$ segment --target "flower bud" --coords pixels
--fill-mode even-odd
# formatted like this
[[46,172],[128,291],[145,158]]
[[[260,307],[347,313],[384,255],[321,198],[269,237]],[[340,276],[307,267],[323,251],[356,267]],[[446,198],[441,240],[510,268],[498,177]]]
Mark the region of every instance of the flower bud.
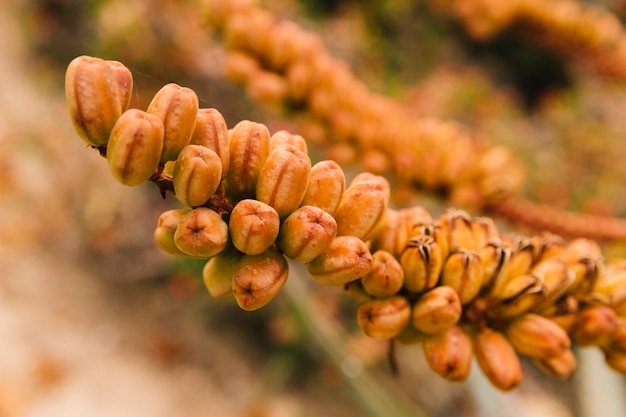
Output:
[[565,293],[575,278],[573,271],[569,269],[563,260],[559,258],[550,258],[541,261],[532,268],[531,273],[542,277],[543,284],[542,299],[532,310],[539,311],[550,306]]
[[117,61],[107,61],[99,58],[84,56],[79,56],[71,61],[66,70],[65,85],[66,101],[73,124],[80,137],[90,145],[97,147],[107,145],[111,131],[117,120],[128,107],[133,88],[132,75],[129,70]]
[[574,272],[574,280],[568,289],[568,293],[575,294],[586,294],[590,292],[595,285],[600,275],[600,271],[602,263],[601,251],[599,246],[596,242],[586,239],[580,238],[572,241],[565,247],[563,258],[567,264]]
[[423,349],[426,360],[431,369],[441,376],[451,381],[462,381],[466,380],[470,373],[472,360],[472,342],[470,337],[464,332],[460,326],[455,325],[440,333],[430,335],[423,340]]
[[404,280],[404,272],[398,260],[388,252],[383,250],[378,250],[372,254],[372,266],[369,272],[361,278],[361,282],[366,292],[371,295],[377,297],[389,297],[395,295],[402,288]]
[[580,311],[572,330],[572,339],[578,344],[582,346],[601,345],[606,345],[611,339],[611,337],[618,327],[618,319],[616,313],[612,308],[605,306],[590,306]]
[[184,204],[191,207],[196,207],[205,203],[210,197],[214,195],[221,181],[222,166],[220,157],[212,150],[203,146],[190,144],[184,147],[177,157],[172,179],[175,193],[177,199]]
[[441,271],[443,262],[441,256],[439,247],[435,241],[431,236],[419,236],[410,239],[402,253],[400,258],[400,262],[404,271],[404,285],[409,291],[418,293],[429,289],[435,286],[439,279],[439,275]]
[[303,185],[308,183],[311,169],[311,161],[306,154],[291,145],[280,145],[269,153],[265,164],[260,173],[256,187],[256,196],[258,200],[266,203],[275,208],[282,219],[299,207],[304,197],[306,190]]
[[160,161],[164,163],[171,160],[176,160],[179,153],[190,141],[196,122],[198,110],[198,98],[195,92],[189,88],[180,86],[174,83],[170,83],[162,87],[154,96],[148,107],[147,112],[156,116],[162,120],[165,129],[163,151],[161,155]]
[[269,248],[275,241],[278,235],[280,224],[280,220],[277,212],[270,206],[260,201],[249,199],[245,199],[238,202],[232,210],[229,222],[230,235],[234,246],[242,252],[249,255],[259,255]]
[[163,145],[164,131],[162,121],[154,116],[138,109],[129,109],[120,116],[112,130],[107,148],[107,160],[113,177],[121,183],[130,186],[135,186],[146,182],[157,170]]
[[313,165],[311,170],[308,184],[305,195],[301,204],[316,206],[326,211],[331,215],[334,215],[340,203],[345,187],[345,176],[343,171],[339,165],[334,161],[330,160],[324,160]]
[[202,271],[202,276],[204,284],[211,296],[217,298],[223,298],[233,295],[233,282],[234,272],[239,261],[243,255],[238,251],[232,248],[225,250],[207,261]]
[[212,210],[204,207],[200,207],[192,210],[182,219],[176,230],[174,238],[176,246],[186,254],[203,258],[208,258],[217,255],[225,248],[228,241],[228,227],[219,214]]
[[162,250],[172,255],[184,257],[188,257],[190,256],[183,252],[176,246],[174,239],[175,231],[183,217],[185,217],[189,212],[189,210],[183,209],[172,209],[164,212],[159,216],[156,229],[155,228],[154,237],[155,241]]
[[515,350],[507,338],[501,333],[492,329],[485,327],[476,334],[473,339],[473,345],[475,356],[480,367],[483,372],[495,387],[503,391],[509,391],[518,386],[523,377],[523,373],[520,360]]
[[535,359],[544,359],[561,355],[570,348],[570,340],[567,333],[553,321],[545,317],[532,313],[528,313],[512,321],[506,329],[506,334],[512,344],[518,352]]
[[200,145],[209,148],[217,154],[221,160],[222,170],[222,178],[224,178],[229,170],[230,158],[228,132],[228,128],[223,116],[217,109],[211,108],[202,108],[198,110],[196,124],[189,144]]
[[441,226],[447,233],[450,251],[460,248],[462,248],[470,250],[475,248],[474,234],[472,230],[472,221],[470,215],[464,211],[455,209],[447,209],[441,217],[440,222]]
[[372,257],[366,244],[361,240],[353,236],[338,236],[333,239],[327,251],[323,253],[308,263],[307,268],[309,273],[315,281],[327,285],[343,285],[355,280],[363,276],[370,270],[372,262]]
[[337,221],[338,227],[338,235],[346,235],[355,236],[365,241],[372,236],[380,224],[386,211],[389,199],[388,184],[385,180],[386,186],[378,182],[370,181],[353,183],[347,188],[343,194],[340,204],[334,216]]
[[575,370],[577,363],[576,357],[571,349],[567,349],[560,354],[556,356],[539,359],[534,359],[535,365],[546,374],[554,378],[562,380],[568,379]]
[[332,216],[320,208],[313,206],[302,206],[291,213],[284,221],[280,229],[278,240],[279,247],[285,255],[293,259],[298,262],[305,263],[311,262],[315,258],[328,250],[336,235],[337,227],[336,222]]
[[480,290],[483,281],[484,269],[480,258],[476,252],[463,249],[457,249],[451,253],[446,261],[445,261],[441,275],[441,284],[450,287],[456,291],[462,304],[466,304],[475,298]]
[[537,263],[547,259],[558,258],[556,257],[562,258],[565,246],[563,238],[549,232],[544,232],[536,235],[531,238],[531,241],[534,248],[534,255],[535,263]]
[[542,301],[544,288],[543,283],[543,277],[533,274],[525,274],[509,280],[504,287],[503,291],[495,297],[499,302],[493,309],[487,312],[495,317],[504,318],[513,318],[529,311]]
[[308,155],[308,148],[307,144],[305,140],[302,136],[297,134],[293,134],[285,130],[279,130],[273,134],[270,138],[270,151],[276,148],[281,145],[289,145],[293,146],[300,151]]
[[534,261],[534,247],[529,239],[524,239],[514,240],[518,237],[514,237],[512,242],[508,242],[512,249],[512,253],[507,266],[508,274],[509,279],[529,273]]
[[446,286],[438,286],[421,295],[414,305],[412,313],[412,321],[415,328],[424,333],[431,334],[442,333],[459,322],[462,312],[462,308],[461,303],[456,291],[450,287]]
[[244,310],[249,311],[255,310],[264,306],[278,294],[286,282],[288,275],[288,263],[282,255],[273,249],[270,249],[258,255],[244,255],[238,263],[235,269],[233,277],[233,292],[238,305]]
[[488,294],[501,293],[507,282],[509,261],[511,256],[511,250],[507,247],[498,239],[493,239],[478,252],[482,262],[484,273],[482,286]]
[[411,309],[407,299],[401,296],[397,296],[389,298],[370,300],[360,304],[357,309],[357,321],[364,334],[370,337],[380,339],[389,339],[399,335],[409,322]]
[[229,134],[230,167],[227,176],[228,192],[237,199],[252,197],[255,192],[258,178],[269,154],[269,149],[270,135],[266,126],[262,124],[244,120],[235,125]]
[[498,231],[496,226],[494,222],[491,218],[487,217],[476,217],[471,219],[470,227],[472,231],[475,248],[477,250],[479,250],[485,246],[492,239],[498,236]]

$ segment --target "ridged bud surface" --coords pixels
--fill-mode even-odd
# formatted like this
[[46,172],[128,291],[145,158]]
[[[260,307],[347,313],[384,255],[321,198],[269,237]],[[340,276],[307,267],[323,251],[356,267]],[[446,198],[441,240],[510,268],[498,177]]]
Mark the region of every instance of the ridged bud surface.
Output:
[[426,337],[423,342],[423,349],[426,360],[431,369],[441,376],[451,381],[465,381],[469,375],[471,368],[473,350],[471,338],[464,332],[460,326],[455,325],[440,333]]
[[335,220],[332,216],[320,208],[313,206],[302,206],[291,213],[284,221],[280,229],[278,240],[278,244],[284,254],[298,262],[307,263],[328,250],[336,235],[337,227]]
[[317,206],[332,215],[334,215],[341,201],[342,196],[345,189],[345,176],[341,167],[335,162],[331,160],[324,160],[313,165],[311,170],[308,184],[305,195],[301,204]]
[[117,61],[109,61],[98,58],[86,56],[79,56],[71,61],[66,70],[65,83],[66,101],[72,122],[79,136],[91,146],[103,146],[107,144],[112,129],[116,121],[128,107],[133,87],[132,76],[129,70]]
[[164,141],[164,128],[160,119],[139,109],[129,109],[120,116],[111,132],[107,148],[107,159],[112,176],[123,185],[135,186],[146,182],[157,170]]
[[543,359],[560,355],[570,347],[570,339],[566,332],[554,322],[547,318],[533,313],[528,313],[512,321],[508,326],[505,333],[517,351],[527,356],[538,359]]
[[308,184],[311,167],[311,161],[306,154],[291,145],[280,145],[270,152],[260,173],[256,187],[256,198],[275,208],[281,218],[284,218],[300,206],[306,191],[304,184]]
[[439,279],[439,275],[442,268],[442,260],[439,247],[433,238],[429,236],[420,236],[410,239],[402,253],[400,258],[400,262],[404,271],[405,278],[404,283],[405,288],[412,292],[422,292],[435,286]]
[[567,349],[563,352],[556,356],[540,359],[535,359],[534,362],[544,373],[554,378],[562,380],[568,379],[576,369],[577,363],[576,357],[571,349]]
[[453,288],[457,293],[462,304],[466,304],[477,296],[483,283],[484,269],[478,254],[473,251],[469,251],[462,249],[457,249],[450,254],[444,264],[441,275],[441,284]]
[[415,302],[412,312],[412,322],[414,327],[421,332],[429,334],[435,334],[445,331],[457,323],[461,317],[462,309],[460,300],[455,290],[447,286],[438,286],[425,293]]
[[200,207],[192,210],[182,219],[175,233],[175,242],[177,247],[186,254],[202,258],[208,258],[216,255],[221,252],[225,248],[228,241],[228,227],[219,214],[212,210],[207,208]]
[[233,280],[233,293],[238,304],[243,310],[250,311],[255,310],[262,307],[272,300],[280,291],[286,282],[288,275],[288,264],[283,256],[271,248],[259,255],[244,255],[238,263],[234,271]]
[[269,154],[269,149],[270,135],[266,126],[262,124],[244,120],[235,125],[229,134],[230,167],[226,176],[229,193],[233,196],[239,198],[247,198],[253,196],[255,192],[258,178]]
[[233,282],[234,272],[239,261],[243,255],[236,250],[231,248],[222,252],[208,260],[203,268],[202,273],[203,282],[207,290],[212,297],[219,298],[229,297],[233,295]]
[[369,272],[361,278],[361,282],[365,291],[369,294],[376,297],[388,297],[394,295],[399,292],[403,285],[404,279],[404,272],[398,260],[388,252],[383,250],[378,250],[372,254],[372,266]]
[[473,339],[473,345],[475,356],[479,365],[483,372],[495,387],[503,391],[509,391],[517,387],[522,380],[523,374],[520,360],[515,350],[505,335],[499,332],[488,328],[484,328],[475,335]]
[[174,236],[177,228],[180,222],[187,214],[190,211],[186,209],[174,209],[163,212],[159,217],[157,222],[157,226],[154,232],[154,240],[163,251],[176,256],[188,257],[189,256],[177,247],[174,240]]
[[220,157],[222,168],[222,178],[224,178],[229,170],[230,160],[230,155],[228,133],[228,128],[224,118],[218,110],[213,108],[202,108],[198,110],[196,124],[191,137],[190,144],[199,145],[206,147],[214,151]]
[[275,241],[278,235],[280,226],[280,221],[277,211],[270,206],[260,201],[249,199],[245,199],[238,202],[232,210],[229,222],[229,228],[232,241],[235,247],[245,254],[252,255],[257,255],[262,253],[270,247]]
[[180,86],[174,83],[170,83],[162,87],[154,96],[148,107],[147,112],[156,116],[162,120],[165,130],[163,151],[160,160],[163,163],[176,159],[180,151],[190,142],[193,131],[195,127],[198,110],[198,98],[195,92],[189,88]]
[[389,339],[394,337],[401,333],[408,323],[410,318],[410,306],[406,298],[399,296],[389,298],[370,300],[360,304],[357,309],[357,321],[364,334],[370,337],[380,339]]
[[366,244],[361,240],[353,236],[337,236],[331,243],[327,251],[317,257],[307,264],[307,268],[309,273],[315,281],[327,285],[344,285],[361,277],[367,273],[371,267],[372,261],[372,257]]
[[176,197],[179,201],[188,206],[193,207],[199,206],[203,204],[216,192],[221,180],[222,170],[221,159],[215,152],[210,149],[200,145],[190,145],[184,147],[177,157],[172,179]]

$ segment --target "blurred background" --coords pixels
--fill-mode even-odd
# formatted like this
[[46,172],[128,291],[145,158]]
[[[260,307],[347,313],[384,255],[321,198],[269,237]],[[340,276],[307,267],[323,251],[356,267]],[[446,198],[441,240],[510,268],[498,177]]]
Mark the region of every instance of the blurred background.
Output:
[[[285,291],[268,306],[254,313],[242,312],[232,300],[211,300],[200,281],[201,262],[182,261],[159,252],[151,237],[160,212],[178,206],[172,198],[163,200],[152,183],[130,189],[115,182],[98,152],[86,147],[73,130],[65,108],[64,70],[73,57],[85,54],[122,61],[133,73],[136,88],[132,106],[145,107],[159,87],[171,81],[196,89],[203,107],[217,107],[230,125],[245,118],[267,124],[271,131],[291,126],[288,117],[249,98],[244,90],[223,76],[224,44],[206,20],[206,4],[201,0],[73,0],[4,0],[0,12],[0,373],[0,416],[234,416],[238,417],[357,416],[626,416],[625,379],[606,368],[598,351],[578,349],[580,367],[570,381],[553,381],[525,362],[522,387],[507,395],[493,390],[476,368],[466,384],[446,382],[429,370],[419,346],[398,346],[395,353],[400,372],[393,377],[388,361],[388,344],[362,337],[354,318],[355,304],[339,290],[313,284],[295,267]],[[486,40],[470,36],[460,21],[428,1],[278,0],[261,3],[270,11],[321,35],[333,56],[343,59],[370,88],[402,102],[417,115],[456,119],[480,135],[511,148],[529,169],[524,195],[533,200],[583,212],[626,216],[626,145],[626,90],[621,77],[604,75],[574,51],[561,51],[513,28]],[[621,19],[626,8],[622,1],[599,2]],[[422,195],[425,204],[437,215],[446,206],[432,196]],[[624,255],[623,244],[605,245],[607,256]]]

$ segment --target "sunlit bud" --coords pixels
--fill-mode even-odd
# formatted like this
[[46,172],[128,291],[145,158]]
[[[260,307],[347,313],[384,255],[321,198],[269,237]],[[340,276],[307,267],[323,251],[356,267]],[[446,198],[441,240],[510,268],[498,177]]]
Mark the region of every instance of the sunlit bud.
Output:
[[404,273],[400,264],[396,258],[388,252],[383,250],[378,250],[372,254],[372,266],[369,272],[361,278],[361,282],[366,292],[371,295],[377,297],[388,297],[396,294],[402,287],[404,279]]
[[230,236],[235,247],[242,252],[249,255],[256,255],[260,254],[270,247],[275,241],[278,235],[280,226],[280,220],[277,212],[270,206],[260,201],[249,199],[245,199],[239,201],[234,207],[230,215],[229,226]]
[[562,380],[568,379],[575,370],[577,365],[577,361],[574,353],[571,349],[567,349],[560,354],[556,356],[539,359],[535,359],[534,362],[544,373],[554,378]]
[[122,184],[130,186],[135,186],[146,182],[157,170],[162,149],[164,132],[163,125],[160,119],[141,110],[135,109],[129,109],[120,116],[112,130],[107,148],[107,159],[112,176]]
[[212,210],[204,207],[200,207],[192,210],[181,220],[176,230],[174,238],[176,246],[182,251],[189,255],[198,257],[207,258],[218,254],[225,248],[228,241],[228,227],[219,214]]
[[190,144],[199,145],[209,148],[217,154],[221,160],[222,170],[222,179],[227,175],[230,163],[230,157],[228,133],[227,125],[221,113],[216,108],[202,108],[198,110],[196,124],[191,137]]
[[426,337],[423,342],[423,349],[426,360],[431,369],[441,376],[451,381],[464,381],[469,375],[471,367],[473,351],[471,338],[464,332],[460,326],[455,325],[442,332]]
[[449,245],[448,238],[447,234],[442,226],[438,224],[430,223],[425,223],[423,224],[413,224],[410,234],[408,235],[412,237],[420,235],[428,236],[432,236],[435,240],[440,249],[442,259],[447,259],[449,252]]
[[309,273],[315,281],[328,285],[342,285],[355,280],[363,276],[370,270],[372,262],[372,257],[366,244],[361,240],[353,236],[338,236],[332,241],[328,250],[317,257],[307,264],[307,268]]
[[500,301],[494,308],[487,312],[495,317],[506,318],[510,318],[518,316],[528,311],[540,303],[543,298],[543,277],[532,274],[526,274],[515,277],[509,280],[502,291],[496,298]]
[[180,222],[190,210],[184,209],[174,209],[163,212],[159,217],[156,228],[154,232],[154,240],[163,251],[176,256],[188,257],[190,256],[183,252],[176,246],[174,239],[175,232]]
[[233,295],[233,278],[235,269],[239,261],[243,255],[238,251],[234,249],[228,249],[209,259],[203,268],[202,275],[204,284],[211,296],[218,298],[228,297]]
[[411,310],[410,306],[406,298],[399,296],[389,298],[369,300],[360,304],[357,309],[357,321],[364,334],[370,337],[381,339],[388,339],[397,336],[405,328],[409,321]]
[[404,285],[410,292],[421,292],[429,289],[435,286],[438,280],[443,264],[440,252],[439,247],[433,238],[429,236],[419,236],[410,239],[401,255],[400,260],[405,276]]
[[498,231],[496,226],[494,222],[491,218],[485,217],[476,217],[471,219],[470,225],[474,238],[475,249],[479,250],[485,246],[490,240],[498,236]]
[[462,304],[466,304],[477,296],[480,290],[483,281],[484,269],[480,258],[476,252],[463,249],[457,249],[451,253],[445,262],[441,274],[441,284],[450,287],[456,291]]
[[429,334],[433,334],[442,332],[448,329],[457,323],[461,317],[462,309],[460,300],[455,290],[447,286],[438,286],[421,295],[414,305],[412,313],[412,322],[414,327],[422,332]]
[[534,250],[534,255],[535,263],[541,262],[543,260],[550,259],[558,257],[562,257],[565,247],[565,243],[562,237],[548,232],[544,232],[536,235],[531,238],[531,240]]
[[528,273],[534,262],[534,248],[530,240],[524,237],[516,235],[508,235],[502,237],[505,239],[505,243],[511,247],[512,253],[507,266],[509,279]]
[[193,207],[199,206],[203,204],[216,192],[221,180],[222,167],[220,157],[212,150],[203,146],[190,144],[184,147],[177,157],[172,179],[176,198],[184,204]]
[[571,336],[574,341],[581,346],[600,345],[606,345],[611,339],[611,337],[618,327],[618,319],[616,313],[612,308],[605,306],[591,306],[581,310],[578,315],[575,325],[573,327]]
[[293,146],[297,149],[305,154],[308,154],[308,148],[307,144],[305,140],[302,136],[297,134],[293,134],[285,130],[279,130],[273,134],[270,138],[270,151],[276,148],[281,145],[289,145]]
[[626,264],[622,263],[618,263],[610,266],[598,277],[591,291],[595,294],[606,296],[611,307],[616,308],[626,303]]
[[345,191],[339,206],[334,216],[338,225],[338,235],[348,235],[355,236],[365,241],[374,234],[384,216],[389,198],[388,185],[385,180],[386,186],[380,182],[370,181],[352,183]]
[[472,221],[470,216],[465,211],[454,209],[447,209],[440,219],[440,225],[446,233],[448,237],[449,246],[449,250],[452,251],[458,248],[462,248],[470,250],[475,248],[475,240],[471,225]]
[[275,208],[281,218],[284,218],[300,206],[306,191],[304,185],[308,184],[311,168],[311,161],[306,154],[291,145],[280,145],[271,151],[260,173],[256,187],[256,196],[258,200],[266,203]]
[[266,126],[259,123],[244,120],[235,125],[229,134],[230,167],[226,178],[227,180],[228,192],[235,197],[252,197],[255,192],[258,179],[269,153],[270,134]]
[[148,107],[147,112],[153,114],[161,119],[165,129],[163,151],[160,159],[162,163],[176,159],[180,151],[190,142],[193,131],[195,127],[198,110],[198,98],[195,92],[191,89],[186,87],[182,87],[174,83],[170,83],[162,87],[154,96]]
[[585,294],[590,292],[599,276],[602,262],[602,258],[600,248],[596,242],[586,239],[580,238],[574,240],[567,245],[564,251],[563,258],[570,268],[574,271],[575,275],[574,281],[570,286],[568,292],[575,294]]
[[342,169],[335,161],[329,160],[326,160],[315,163],[312,167],[305,195],[301,204],[316,206],[326,211],[331,215],[334,215],[340,203],[345,187],[345,176]]
[[132,92],[133,84],[132,76],[129,70],[117,61],[108,61],[98,58],[86,56],[79,56],[71,61],[66,70],[65,83],[65,90],[67,106],[74,126],[80,137],[92,146],[103,146],[107,144],[110,133],[115,123],[128,106]]
[[517,351],[527,356],[534,358],[543,359],[560,355],[571,346],[569,337],[565,331],[555,323],[549,319],[533,313],[528,313],[512,321],[508,326],[505,333]]
[[489,328],[485,327],[474,336],[473,341],[474,354],[480,367],[483,372],[495,387],[503,391],[509,391],[517,387],[523,378],[523,374],[520,360],[514,348],[504,334]]
[[279,247],[285,255],[293,259],[298,262],[307,263],[328,250],[336,235],[337,227],[336,223],[333,217],[319,207],[311,206],[302,206],[291,213],[284,221],[280,229],[278,240]]
[[233,278],[233,293],[238,304],[243,310],[250,311],[255,310],[264,306],[278,294],[286,282],[288,275],[288,264],[283,255],[272,249],[269,249],[265,252],[258,255],[244,255],[238,263],[234,271]]
[[538,263],[532,268],[531,273],[542,277],[543,281],[542,301],[533,308],[538,311],[543,309],[554,303],[554,301],[563,295],[574,280],[574,273],[567,266],[563,260],[559,258],[549,258]]
[[478,252],[483,265],[484,273],[482,286],[489,293],[501,293],[508,277],[508,267],[511,254],[511,250],[507,247],[498,239],[493,239]]

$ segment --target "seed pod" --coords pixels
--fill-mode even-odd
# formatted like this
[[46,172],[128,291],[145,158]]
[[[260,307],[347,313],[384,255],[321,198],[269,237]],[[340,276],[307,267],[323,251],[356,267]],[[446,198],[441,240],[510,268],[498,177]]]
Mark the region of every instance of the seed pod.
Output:
[[228,128],[223,116],[216,108],[202,108],[198,110],[196,124],[192,136],[190,140],[190,144],[199,145],[206,147],[214,151],[220,157],[222,168],[222,178],[225,178],[229,169],[230,161],[230,157],[228,133]]
[[530,270],[534,261],[534,248],[529,239],[521,239],[513,242],[508,242],[512,250],[511,258],[509,260],[507,268],[508,272],[508,278],[511,279],[521,275],[527,274]]
[[212,150],[203,146],[190,144],[184,147],[177,157],[172,180],[175,193],[177,199],[184,204],[191,207],[196,207],[205,203],[210,197],[214,195],[220,183],[221,179],[222,166],[220,157]]
[[370,245],[373,250],[383,250],[391,254],[395,257],[399,257],[402,250],[406,244],[406,241],[399,245],[399,231],[404,225],[402,222],[402,217],[399,210],[388,208],[380,223],[377,231],[370,241]]
[[226,247],[228,240],[228,227],[219,214],[212,210],[204,207],[200,207],[192,210],[182,219],[176,230],[174,238],[176,246],[186,254],[202,258],[208,258],[216,255],[222,251]]
[[617,308],[626,302],[626,264],[616,264],[609,267],[601,274],[597,278],[592,290],[594,295],[596,294],[607,297],[608,303],[612,308]]
[[308,183],[311,169],[311,161],[307,155],[291,145],[280,145],[269,153],[265,164],[260,173],[256,187],[256,196],[258,200],[266,203],[275,208],[282,219],[299,207],[304,197],[306,190],[302,185]]
[[492,239],[497,237],[498,235],[497,227],[492,219],[488,217],[476,217],[472,219],[470,225],[474,239],[475,250],[480,250]]
[[503,391],[509,391],[517,387],[523,378],[523,374],[520,359],[508,339],[501,333],[492,329],[485,327],[476,334],[473,339],[473,346],[475,355],[478,363],[483,372],[495,387]]
[[499,302],[489,313],[494,317],[505,318],[512,318],[518,316],[527,312],[536,306],[542,301],[544,288],[542,277],[534,274],[525,274],[512,279],[508,282],[501,293],[496,296]]
[[141,110],[131,109],[122,114],[115,124],[111,133],[107,149],[107,160],[113,177],[124,185],[135,186],[146,182],[157,170],[161,153],[163,147],[164,133],[163,125],[160,119]]
[[484,274],[483,282],[482,286],[488,294],[501,293],[507,282],[509,261],[511,256],[511,250],[507,247],[498,239],[493,239],[480,250],[479,255],[483,264]]
[[420,236],[410,239],[400,258],[400,262],[404,272],[404,285],[409,291],[419,293],[434,287],[438,281],[443,262],[440,253],[439,247],[433,238],[429,236]]
[[480,290],[483,281],[484,269],[480,258],[476,252],[463,249],[457,249],[451,253],[446,261],[445,261],[441,275],[441,284],[450,287],[456,291],[462,304],[466,304],[475,298]]
[[444,332],[457,323],[461,317],[462,309],[461,303],[456,291],[450,287],[446,286],[438,286],[421,295],[414,305],[412,313],[412,322],[414,327],[423,333],[434,334]]
[[567,349],[559,355],[542,359],[535,359],[534,362],[538,368],[551,377],[562,380],[568,379],[575,370],[577,363],[575,355],[571,349]]
[[339,206],[334,216],[338,225],[338,235],[346,235],[355,236],[363,240],[367,240],[375,233],[383,218],[387,208],[387,204],[389,200],[388,183],[384,182],[365,181],[352,184],[345,190]]
[[586,239],[579,238],[574,240],[568,244],[564,251],[563,258],[567,264],[574,272],[574,281],[570,285],[567,293],[576,294],[586,294],[590,292],[595,285],[600,275],[600,271],[602,267],[602,259],[600,247],[596,242]]
[[452,251],[458,248],[462,248],[470,250],[475,248],[474,234],[472,230],[472,221],[470,215],[464,211],[455,209],[447,209],[440,218],[440,225],[446,233],[448,237],[449,246],[449,250]]
[[107,145],[111,131],[117,120],[128,107],[133,88],[132,75],[129,70],[117,61],[108,61],[98,58],[86,56],[79,56],[71,61],[67,68],[65,78],[65,90],[67,106],[75,129],[81,138],[90,145],[97,147]]
[[278,239],[278,244],[284,254],[298,262],[305,263],[311,262],[315,258],[328,250],[336,235],[337,227],[336,222],[332,216],[320,208],[313,206],[302,206],[291,213],[284,221],[280,229]]
[[372,257],[366,244],[361,240],[353,236],[338,236],[333,239],[327,251],[323,253],[308,263],[307,268],[309,273],[315,281],[327,285],[344,285],[361,277],[370,270],[372,262]]
[[435,240],[440,249],[442,259],[445,260],[448,258],[450,252],[449,247],[448,237],[445,232],[443,228],[438,224],[429,223],[413,227],[409,235],[412,236],[421,235],[428,236],[432,236]]
[[563,238],[549,232],[542,232],[530,238],[534,248],[534,255],[535,263],[538,263],[544,260],[555,258],[562,258],[565,246]]
[[580,311],[577,317],[575,325],[573,327],[571,336],[576,343],[582,346],[598,346],[605,345],[610,342],[611,337],[618,327],[618,319],[614,310],[606,306],[590,306]]
[[398,260],[388,252],[383,250],[378,250],[372,254],[372,266],[369,272],[360,279],[364,289],[367,293],[376,297],[389,297],[395,295],[402,288],[404,279],[404,272]]
[[275,241],[278,235],[280,226],[280,220],[277,212],[270,206],[260,201],[249,199],[245,199],[238,202],[232,210],[229,222],[230,235],[234,246],[242,252],[249,255],[257,255],[262,253],[270,247]]
[[293,146],[300,151],[308,155],[308,148],[307,144],[305,140],[302,136],[297,134],[293,134],[285,130],[279,130],[273,134],[270,138],[270,152],[276,148],[281,145],[289,145]]
[[255,310],[264,306],[278,294],[286,282],[288,275],[288,264],[283,256],[273,249],[269,249],[263,253],[258,255],[244,255],[238,263],[235,269],[233,277],[233,293],[240,308],[247,311]]
[[565,293],[575,278],[572,270],[568,268],[563,260],[559,258],[549,258],[538,263],[532,268],[531,273],[542,277],[543,284],[542,299],[533,309],[535,311],[540,311],[550,306]]
[[163,150],[160,160],[163,163],[172,160],[176,160],[179,153],[190,141],[196,122],[198,111],[198,98],[195,92],[191,89],[186,87],[182,87],[174,83],[170,83],[162,87],[154,96],[148,107],[147,112],[156,116],[162,120],[165,130]]
[[466,380],[470,373],[472,360],[472,342],[470,337],[464,332],[460,326],[455,325],[440,333],[430,335],[423,340],[423,349],[426,360],[431,369],[441,376],[451,381],[462,381]]
[[172,255],[184,257],[188,257],[190,256],[183,252],[176,246],[174,239],[175,231],[183,217],[189,213],[189,210],[183,209],[175,209],[163,212],[158,219],[157,226],[154,233],[154,237],[155,241],[162,250]]
[[506,328],[506,334],[512,344],[518,352],[535,359],[544,359],[561,355],[570,348],[570,340],[568,335],[564,330],[551,320],[542,316],[532,313],[528,313],[512,321]]
[[334,161],[330,160],[325,160],[316,163],[312,167],[305,195],[301,204],[303,205],[310,205],[318,207],[326,211],[331,215],[334,215],[340,203],[345,187],[345,176],[343,171],[339,165]]
[[227,249],[208,260],[203,268],[202,275],[204,284],[211,296],[217,298],[221,298],[228,297],[233,295],[233,282],[234,272],[239,261],[244,254],[234,249]]
[[235,125],[229,134],[230,167],[227,176],[228,192],[234,197],[238,199],[252,197],[255,192],[258,178],[269,154],[269,149],[270,135],[266,126],[262,124],[244,120]]
[[411,309],[407,299],[401,296],[397,296],[389,298],[370,300],[360,304],[357,309],[357,321],[364,334],[370,337],[380,339],[389,339],[399,335],[409,322]]

